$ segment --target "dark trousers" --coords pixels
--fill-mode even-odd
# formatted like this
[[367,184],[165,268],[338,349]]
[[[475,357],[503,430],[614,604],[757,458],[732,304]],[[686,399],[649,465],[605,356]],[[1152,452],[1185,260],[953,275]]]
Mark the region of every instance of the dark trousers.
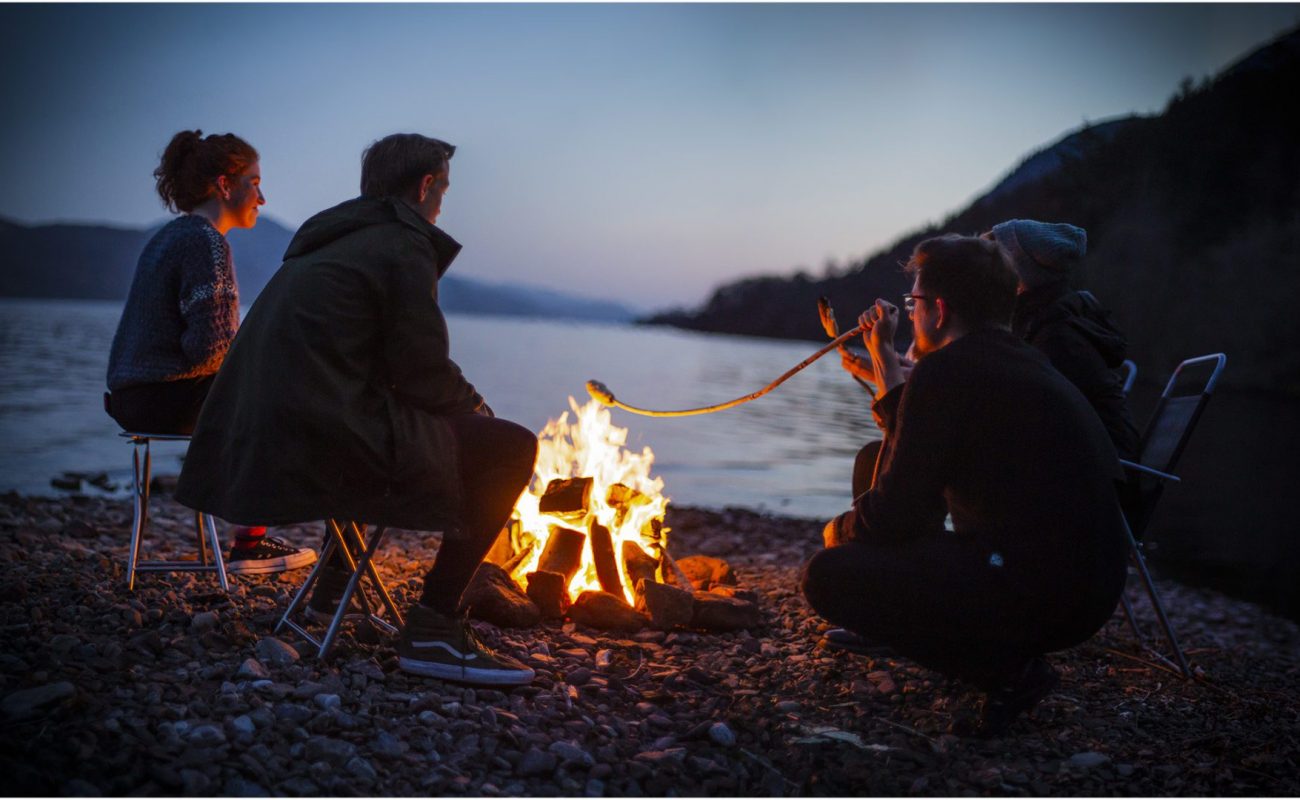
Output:
[[[1009,567],[991,565],[990,555],[954,533],[938,533],[903,542],[862,541],[855,532],[854,511],[833,519],[825,529],[826,549],[815,555],[805,567],[801,587],[809,604],[822,617],[929,668],[991,690],[1019,672],[1030,658],[1079,643],[1090,637],[1113,613],[1113,599],[1108,606],[1101,585],[1083,590],[1087,596],[1073,598],[1070,610],[1028,595],[1022,583],[1006,572]],[[859,452],[853,478],[855,498],[870,489],[880,442],[871,442]]]
[[[448,615],[456,614],[462,594],[499,533],[508,521],[517,500],[531,479],[537,452],[537,438],[530,430],[510,421],[473,414],[465,414],[447,418],[458,441],[458,475],[464,489],[464,511],[459,525],[446,530],[432,569],[425,577],[421,604]],[[343,559],[336,553],[331,560],[332,565],[343,568]]]
[[215,378],[215,374],[199,378],[141,385],[119,389],[105,396],[106,410],[125,431],[144,433],[188,435],[192,433],[200,411]]
[[953,534],[946,533],[898,544],[868,543],[854,540],[825,549],[813,557],[803,570],[802,591],[817,614],[876,643],[890,646],[901,655],[950,676],[966,680],[987,691],[1018,673],[1030,658],[1084,641],[1105,621],[1113,607],[1104,611],[1099,622],[1092,613],[1072,619],[1025,596],[1001,567],[990,566],[987,553],[980,553]]

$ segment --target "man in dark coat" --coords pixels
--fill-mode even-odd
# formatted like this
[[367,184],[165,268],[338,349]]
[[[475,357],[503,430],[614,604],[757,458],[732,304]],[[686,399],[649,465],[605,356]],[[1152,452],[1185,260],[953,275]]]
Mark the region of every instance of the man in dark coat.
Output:
[[[907,374],[893,344],[898,309],[881,299],[859,321],[871,327],[865,341],[882,392],[872,408],[885,439],[874,486],[854,500],[854,509],[826,526],[826,548],[808,563],[803,580],[804,595],[819,614],[851,632],[937,670],[968,680],[987,693],[978,731],[993,735],[1044,697],[1058,681],[1042,654],[1085,641],[1111,617],[1125,580],[1126,542],[1114,485],[1122,477],[1114,447],[1087,400],[1036,351],[1011,334],[1008,326],[1017,281],[997,243],[977,238],[949,236],[921,242],[908,266],[916,281],[906,303],[912,318],[917,361]],[[954,531],[945,530],[944,519],[950,512]]]
[[[360,196],[313,216],[294,236],[282,265],[246,316],[198,418],[176,494],[182,503],[238,523],[276,525],[332,518],[419,530],[443,530],[443,540],[419,604],[409,610],[399,649],[401,668],[419,674],[473,683],[514,684],[531,681],[532,670],[479,644],[459,610],[459,598],[531,478],[536,451],[536,436],[519,425],[496,418],[450,357],[447,326],[437,304],[437,285],[461,247],[435,224],[448,183],[452,145],[415,134],[398,134],[376,142],[364,154]],[[308,609],[332,615],[348,576],[338,555],[318,582]]]

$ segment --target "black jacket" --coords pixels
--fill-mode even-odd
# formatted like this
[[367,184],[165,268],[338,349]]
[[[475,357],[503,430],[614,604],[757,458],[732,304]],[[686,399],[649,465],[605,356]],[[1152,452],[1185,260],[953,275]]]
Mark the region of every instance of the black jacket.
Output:
[[[968,334],[920,360],[905,383],[880,397],[872,408],[885,437],[876,484],[855,501],[859,539],[899,545],[925,537],[953,536],[964,545],[972,567],[987,566],[995,553],[1013,592],[1029,602],[1057,604],[1065,617],[1079,613],[1104,620],[1112,613],[1125,580],[1126,544],[1114,484],[1123,477],[1113,445],[1083,396],[1037,352],[1007,331],[983,330]],[[944,531],[944,514],[951,512],[955,534]]]
[[437,301],[437,284],[461,246],[400,201],[362,197],[322,212],[305,222],[289,246],[286,259],[247,314],[200,414],[176,492],[180,502],[236,523],[276,525],[334,517],[414,529],[436,529],[459,518],[463,492],[458,478],[456,442],[443,416],[473,413],[483,400],[449,357],[448,331]]
[[1012,322],[1013,333],[1046,355],[1054,367],[1081,391],[1102,421],[1121,458],[1136,459],[1140,435],[1132,419],[1123,389],[1123,382],[1117,371],[1125,359],[1127,343],[1108,312],[1093,295],[1058,284],[1025,292],[1019,296]]

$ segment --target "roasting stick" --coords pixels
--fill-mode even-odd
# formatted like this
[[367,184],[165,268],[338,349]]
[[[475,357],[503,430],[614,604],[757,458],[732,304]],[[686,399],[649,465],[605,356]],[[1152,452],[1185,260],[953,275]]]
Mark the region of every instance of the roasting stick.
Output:
[[678,417],[705,414],[728,409],[759,398],[768,393],[819,358],[830,352],[864,331],[863,327],[859,326],[837,338],[761,389],[751,394],[722,403],[704,407],[683,410],[663,411],[649,410],[629,405],[617,400],[611,390],[604,384],[595,380],[589,380],[586,385],[587,390],[592,397],[604,405],[619,408],[629,412],[645,416],[658,417]]
[[[833,309],[827,297],[823,296],[818,299],[819,318],[825,331],[830,338],[835,339],[839,336],[838,325]],[[867,391],[874,400],[877,396],[875,390],[870,383],[855,375],[854,379]],[[847,351],[846,347],[842,346],[839,348],[842,353]]]

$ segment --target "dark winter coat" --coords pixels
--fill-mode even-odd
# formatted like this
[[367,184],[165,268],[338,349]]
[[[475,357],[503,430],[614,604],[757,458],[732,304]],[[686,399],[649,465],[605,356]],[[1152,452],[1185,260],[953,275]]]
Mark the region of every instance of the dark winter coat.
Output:
[[1073,291],[1060,283],[1025,292],[1019,296],[1012,323],[1013,333],[1046,355],[1054,367],[1081,391],[1102,421],[1121,458],[1136,459],[1139,442],[1139,433],[1131,417],[1123,387],[1123,381],[1117,372],[1125,358],[1127,342],[1108,312],[1092,294],[1084,291]]
[[[968,334],[920,360],[905,383],[882,396],[872,407],[885,438],[876,484],[855,501],[857,539],[903,547],[927,538],[950,537],[971,570],[998,570],[1008,593],[1077,621],[1086,636],[1110,617],[1125,579],[1127,545],[1116,497],[1116,481],[1124,478],[1112,443],[1084,397],[1038,352],[1004,330],[982,330]],[[945,532],[944,517],[951,512],[955,533]]]
[[200,414],[178,485],[177,498],[186,505],[236,523],[276,525],[335,517],[421,530],[438,529],[459,519],[463,493],[457,474],[457,444],[443,417],[474,412],[484,401],[449,357],[448,331],[437,301],[437,284],[461,246],[400,201],[362,197],[322,212],[305,222],[288,247],[285,261],[247,314]]

